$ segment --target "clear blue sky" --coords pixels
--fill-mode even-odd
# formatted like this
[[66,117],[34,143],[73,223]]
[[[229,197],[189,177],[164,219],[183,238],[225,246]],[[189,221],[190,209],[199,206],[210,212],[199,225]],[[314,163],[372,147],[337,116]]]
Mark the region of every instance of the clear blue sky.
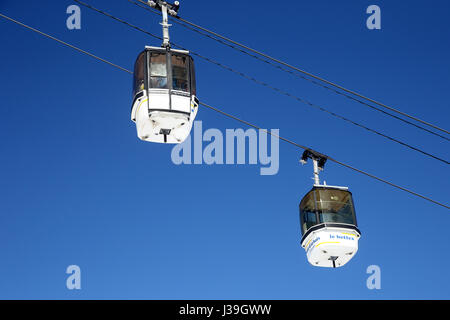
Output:
[[[450,299],[449,244],[450,211],[329,162],[323,175],[329,184],[349,186],[354,195],[361,236],[359,252],[347,266],[335,270],[310,267],[300,243],[298,203],[311,186],[311,167],[297,164],[302,151],[281,142],[279,174],[260,177],[258,165],[173,165],[170,156],[172,146],[142,142],[137,138],[134,124],[130,120],[131,76],[74,51],[5,20],[0,19],[0,131],[1,135],[0,190],[0,298],[68,299]],[[324,77],[448,129],[450,110],[448,95],[450,84],[449,1],[291,1],[274,5],[275,1],[183,1],[180,13],[183,17]],[[199,99],[266,128],[280,129],[281,135],[445,203],[449,203],[449,175],[448,166],[257,85],[196,58]],[[341,114],[448,159],[450,154],[447,142],[274,69],[175,25],[171,34],[176,42]],[[82,7],[82,30],[73,32],[66,28],[66,9],[73,1],[0,1],[0,12],[130,69],[143,46],[161,44],[138,32]],[[89,3],[160,35],[159,18],[125,1],[84,0]],[[203,107],[196,118],[203,121],[204,129],[246,128]],[[80,265],[82,273],[82,291],[68,291],[65,286],[67,265]],[[371,31],[366,28],[366,8],[375,3],[382,9],[382,31]],[[381,266],[381,290],[366,289],[366,268],[373,264]]]

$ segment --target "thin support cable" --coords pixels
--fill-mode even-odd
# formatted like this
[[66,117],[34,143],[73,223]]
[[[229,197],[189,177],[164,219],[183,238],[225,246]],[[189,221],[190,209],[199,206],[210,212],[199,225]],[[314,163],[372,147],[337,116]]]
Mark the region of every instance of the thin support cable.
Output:
[[[351,170],[367,176],[371,178],[389,185],[400,190],[404,191],[445,208],[450,209],[450,206],[449,206],[413,191],[395,184],[359,169],[339,161],[331,157],[326,156],[328,160],[332,161]],[[99,61],[106,63],[116,68],[129,74],[133,74],[133,72],[92,54],[86,51],[65,42],[27,25],[4,15],[0,13],[0,16],[8,20],[49,38],[89,56],[94,58]],[[312,149],[285,138],[282,137],[249,122],[215,108],[205,103],[201,102],[200,104],[205,107],[216,112],[240,122],[256,129],[262,130],[268,134],[297,147],[306,150],[312,151],[318,153],[318,152]]]
[[[329,110],[300,97],[266,83],[246,74],[236,70],[219,62],[195,52],[189,49],[190,53],[206,61],[216,65],[240,76],[288,97],[295,99],[296,101],[319,110],[339,119],[378,135],[391,141],[399,144],[424,155],[449,165],[449,161],[428,152],[385,134],[354,121]],[[75,0],[78,3],[92,10],[102,14],[126,25],[136,30],[160,40],[164,39],[143,29],[103,11],[81,1]],[[172,45],[180,49],[189,51],[185,48],[172,42]]]
[[[450,132],[444,129],[425,121],[394,108],[358,93],[349,89],[306,71],[263,53],[231,39],[193,23],[177,16],[174,21],[178,20],[183,22],[193,27],[201,30],[226,41],[266,58],[277,63],[315,79],[339,89],[370,102],[378,105],[384,108],[402,115],[406,117],[448,134],[450,134]],[[140,0],[136,0],[139,2],[147,6],[147,2]],[[134,2],[131,0],[127,0],[131,3]]]
[[66,46],[76,50],[93,58],[103,62],[121,70],[133,74],[133,72],[121,67],[120,66],[109,61],[103,59],[93,54],[88,52],[68,43],[54,37],[39,30],[33,28],[29,26],[11,18],[0,13],[0,17],[4,17],[3,18],[22,26],[26,28],[42,35],[48,38],[58,42]]

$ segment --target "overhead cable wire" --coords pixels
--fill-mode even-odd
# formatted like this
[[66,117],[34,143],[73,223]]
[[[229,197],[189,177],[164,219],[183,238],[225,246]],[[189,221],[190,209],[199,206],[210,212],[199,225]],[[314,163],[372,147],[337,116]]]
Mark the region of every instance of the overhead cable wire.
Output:
[[[450,138],[444,136],[398,116],[390,113],[380,108],[374,106],[355,97],[340,91],[335,88],[326,85],[308,77],[306,77],[301,74],[294,72],[291,70],[284,68],[280,65],[244,50],[234,45],[214,37],[207,33],[181,22],[177,19],[172,20],[178,24],[190,30],[200,34],[218,42],[233,49],[263,62],[283,71],[319,86],[323,88],[331,91],[337,94],[364,105],[370,108],[394,118],[407,124],[434,135],[450,142]],[[128,0],[129,2],[150,12],[155,14],[160,15],[160,12],[150,7],[143,5],[132,0]],[[80,3],[80,1],[74,0],[76,1]]]
[[[409,189],[402,187],[391,182],[361,170],[328,156],[326,156],[328,160],[354,171],[367,176],[371,178],[418,197],[450,210],[450,206],[437,201]],[[105,59],[103,59],[86,51],[65,42],[20,22],[0,13],[0,16],[8,20],[46,37],[78,51],[104,63],[106,63],[116,68],[129,74],[133,74],[133,72],[127,69],[113,63]],[[318,153],[318,152],[312,149],[285,138],[282,137],[251,123],[213,107],[203,102],[200,102],[201,105],[220,114],[240,122],[256,129],[260,129],[264,131],[268,134],[277,138],[285,142],[302,149]]]
[[[280,65],[244,50],[240,48],[221,40],[214,37],[208,34],[183,23],[177,20],[174,20],[175,22],[184,27],[195,32],[214,40],[222,44],[247,55],[251,57],[261,61],[274,67],[290,74],[294,76],[312,83],[323,88],[333,92],[346,98],[366,106],[374,110],[382,113],[395,119],[403,122],[407,124],[415,127],[445,140],[450,141],[450,138],[444,136],[431,130],[386,111],[378,107],[372,105],[362,100],[338,90],[335,88],[322,83],[298,73],[283,67]],[[135,2],[135,4],[142,7],[143,6]],[[127,0],[133,3],[135,1]],[[157,12],[151,11],[149,11],[155,13]]]
[[68,43],[58,39],[41,31],[40,31],[22,23],[11,18],[0,13],[0,16],[10,21],[29,29],[46,37],[56,41],[66,46],[76,50],[91,57],[111,65],[124,71],[130,71],[117,65],[113,63],[103,59],[95,55],[81,49]]
[[[444,207],[450,210],[450,206],[443,204],[409,189],[402,187],[391,182],[359,169],[337,160],[329,156],[325,156],[327,160],[328,160],[359,173],[386,184],[409,193],[415,196],[419,197],[423,199]],[[256,129],[262,130],[264,132],[281,140],[304,150],[311,151],[315,153],[320,153],[310,148],[306,147],[288,139],[284,138],[269,131],[239,118],[230,114],[224,112],[205,103],[200,102],[201,105],[232,119],[247,125]]]
[[[172,43],[173,46],[183,50],[189,51],[191,54],[236,74],[244,78],[291,98],[295,99],[296,101],[319,110],[339,119],[342,120],[371,132],[422,154],[449,165],[449,161],[428,152],[385,134],[354,121],[344,116],[338,114],[302,98],[255,78],[232,68],[212,59],[204,56],[191,50],[189,50],[173,42]],[[164,39],[128,22],[114,16],[104,11],[78,0],[73,0],[76,2],[90,9],[102,14],[126,25],[134,29],[162,41]]]
[[[221,39],[240,47],[288,68],[296,71],[327,84],[333,87],[370,102],[406,117],[450,135],[449,131],[425,121],[417,117],[413,116],[363,95],[347,88],[306,71],[263,53],[210,30],[177,16],[171,20],[182,25],[179,21],[183,22],[195,28],[208,33],[220,39],[211,38],[217,41]],[[150,7],[147,2],[140,0],[136,0],[138,3],[132,0],[127,0],[127,1],[156,14],[160,14],[158,11]],[[424,128],[413,124],[393,115],[389,113],[384,113],[394,117],[397,119],[405,122],[436,135],[449,141],[449,139]],[[353,99],[363,104],[376,110],[381,111],[380,109],[354,98]],[[248,52],[238,50],[244,53],[248,55]],[[223,44],[230,46],[222,41],[219,41]],[[352,99],[350,95],[345,97]],[[139,3],[144,4],[145,6],[140,5]],[[286,71],[285,69],[280,68],[281,70]],[[336,93],[344,95],[341,93],[336,92]],[[327,89],[330,88],[322,86]],[[256,56],[250,55],[250,56],[254,57]],[[313,83],[317,84],[319,83],[313,82]],[[261,61],[268,62],[263,60]]]

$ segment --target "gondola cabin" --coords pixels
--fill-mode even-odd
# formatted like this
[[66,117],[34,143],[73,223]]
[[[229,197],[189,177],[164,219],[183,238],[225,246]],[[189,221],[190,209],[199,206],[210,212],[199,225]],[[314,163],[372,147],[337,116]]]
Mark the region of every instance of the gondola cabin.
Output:
[[196,97],[196,87],[194,63],[188,51],[177,50],[166,47],[146,47],[137,58],[134,69],[133,92],[133,101],[130,119],[136,123],[137,134],[140,139],[145,141],[163,143],[181,143],[189,136],[193,122],[197,114],[199,101]]
[[346,264],[356,253],[358,249],[358,241],[360,237],[360,232],[357,226],[355,211],[351,192],[345,187],[341,187],[322,185],[314,185],[312,189],[304,196],[299,205],[301,229],[302,234],[301,245],[306,251],[308,262],[315,266],[328,267],[340,267]]

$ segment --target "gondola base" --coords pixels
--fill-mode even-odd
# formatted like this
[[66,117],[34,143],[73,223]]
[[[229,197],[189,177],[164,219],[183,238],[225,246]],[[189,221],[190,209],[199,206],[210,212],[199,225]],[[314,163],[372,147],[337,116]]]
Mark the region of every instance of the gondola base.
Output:
[[189,116],[182,114],[168,112],[152,111],[148,117],[143,116],[142,118],[138,116],[136,121],[138,137],[142,140],[151,142],[168,143],[182,143],[189,135],[192,125],[189,120]]
[[315,266],[336,268],[343,266],[356,254],[358,247],[359,233],[352,229],[332,227],[325,227],[312,232],[303,240],[301,245],[305,249],[309,263]]

